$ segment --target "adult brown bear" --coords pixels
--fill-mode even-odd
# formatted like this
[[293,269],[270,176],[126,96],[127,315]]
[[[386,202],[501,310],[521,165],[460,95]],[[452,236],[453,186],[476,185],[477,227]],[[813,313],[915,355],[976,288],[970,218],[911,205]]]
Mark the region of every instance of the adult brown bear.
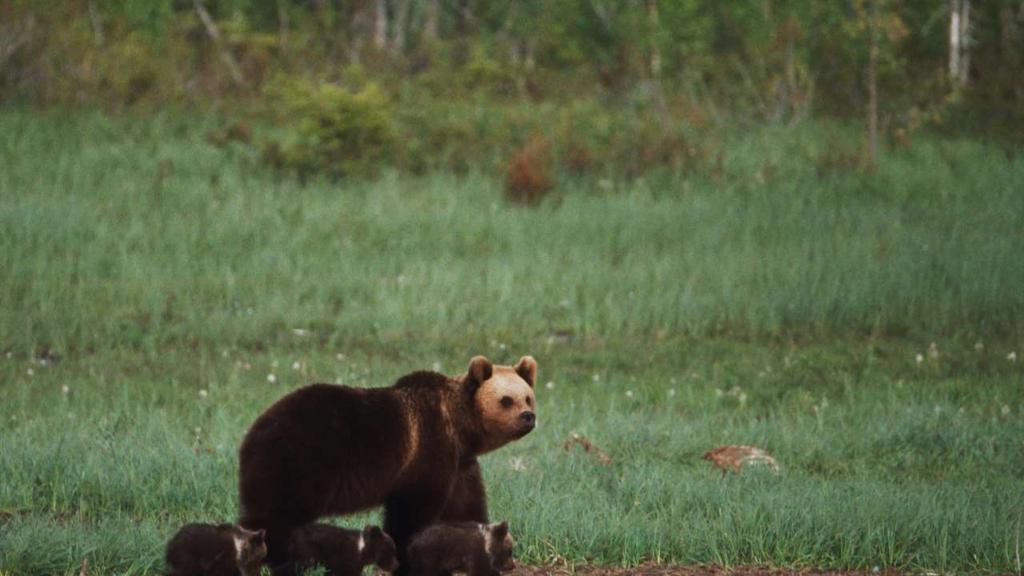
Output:
[[534,391],[537,364],[531,356],[523,356],[515,366],[492,365],[484,356],[473,357],[466,374],[451,378],[435,372],[418,371],[402,377],[390,387],[371,390],[315,383],[282,397],[254,421],[240,447],[240,524],[246,528],[267,530],[268,562],[278,574],[291,572],[286,546],[292,530],[325,515],[344,515],[385,505],[385,530],[392,536],[398,549],[401,574],[407,572],[406,546],[416,531],[439,520],[487,522],[486,496],[476,457],[527,435],[536,425]]

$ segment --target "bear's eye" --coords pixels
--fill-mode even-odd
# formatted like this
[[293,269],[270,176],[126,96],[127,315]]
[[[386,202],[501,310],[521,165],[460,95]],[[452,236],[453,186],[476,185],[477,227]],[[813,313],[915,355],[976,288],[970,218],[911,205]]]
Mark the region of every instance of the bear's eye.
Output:
[[527,406],[532,408],[533,406],[533,400],[531,397],[527,397],[526,400],[526,402]]
[[511,408],[514,404],[513,399],[509,396],[503,396],[500,401],[501,406],[505,408]]

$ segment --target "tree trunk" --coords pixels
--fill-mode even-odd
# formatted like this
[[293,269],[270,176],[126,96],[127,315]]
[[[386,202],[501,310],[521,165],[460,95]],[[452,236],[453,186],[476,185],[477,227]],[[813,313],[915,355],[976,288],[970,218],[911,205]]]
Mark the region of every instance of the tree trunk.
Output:
[[969,80],[970,64],[970,46],[971,42],[970,35],[970,0],[960,0],[961,7],[960,24],[960,49],[961,51],[958,83],[961,88],[966,86]]
[[949,73],[950,81],[954,89],[954,93],[958,93],[969,82],[970,64],[970,0],[950,0],[949,65]]
[[868,166],[872,171],[876,166],[878,155],[878,102],[877,69],[879,50],[878,0],[871,0],[869,20],[870,36],[869,57],[867,74],[868,94]]
[[105,37],[102,19],[99,11],[94,0],[89,0],[88,4],[88,8],[91,26],[92,28],[96,45],[102,47],[105,42]]
[[[1001,53],[1009,70],[1018,70],[1021,63],[1020,52],[1020,38],[1019,29],[1013,7],[1007,2],[1000,10],[1000,23]],[[1024,98],[1024,84],[1014,75],[1010,80],[1014,95],[1018,99]],[[1024,10],[1024,2],[1020,5]]]
[[435,41],[438,37],[440,12],[440,0],[426,0],[425,19],[423,29],[423,40],[428,43]]
[[656,80],[660,78],[662,64],[660,50],[658,43],[657,33],[659,29],[659,14],[657,0],[645,0],[645,6],[648,20],[649,30],[650,53],[649,58],[649,72],[652,79]]
[[281,52],[287,52],[290,23],[290,19],[285,0],[277,0],[278,34],[278,41]]
[[375,47],[380,50],[385,49],[387,42],[387,36],[388,20],[386,0],[374,0],[374,7],[373,32],[373,42]]
[[396,55],[403,54],[405,47],[405,37],[409,7],[409,0],[395,0],[395,9],[391,47],[392,52]]
[[950,5],[949,9],[950,17],[949,40],[949,78],[954,87],[956,86],[960,77],[960,0],[950,0]]
[[241,87],[245,84],[244,77],[241,70],[230,51],[228,47],[224,45],[219,30],[214,21],[203,5],[202,0],[194,0],[194,7],[208,35],[217,49],[221,59],[228,69],[232,80],[236,86]]

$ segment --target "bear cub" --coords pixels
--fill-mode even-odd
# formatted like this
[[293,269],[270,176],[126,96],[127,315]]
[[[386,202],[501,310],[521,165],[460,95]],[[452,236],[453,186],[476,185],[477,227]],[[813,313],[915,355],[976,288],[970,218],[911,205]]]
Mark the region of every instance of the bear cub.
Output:
[[513,552],[514,541],[509,532],[507,522],[484,524],[472,522],[434,524],[418,533],[411,541],[408,552],[411,575],[416,576],[450,576],[454,571],[465,572],[470,576],[494,576],[502,572],[514,569]]
[[396,547],[391,537],[376,526],[367,525],[362,531],[345,529],[327,524],[313,523],[299,528],[292,532],[288,548],[289,556],[300,573],[318,565],[324,567],[327,575],[340,576],[358,576],[366,565],[375,565],[387,572],[391,572],[398,568]]
[[259,576],[260,566],[267,553],[264,530],[253,531],[230,524],[213,525],[192,523],[184,526],[172,537],[167,546],[165,559],[169,569],[169,576]]

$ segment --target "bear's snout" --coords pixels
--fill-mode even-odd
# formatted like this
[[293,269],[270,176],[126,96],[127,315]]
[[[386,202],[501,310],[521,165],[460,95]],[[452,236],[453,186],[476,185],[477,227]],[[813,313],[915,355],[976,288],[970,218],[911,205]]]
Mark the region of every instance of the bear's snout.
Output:
[[536,417],[534,411],[526,411],[521,413],[519,419],[519,427],[523,434],[527,433],[535,427],[536,423]]

